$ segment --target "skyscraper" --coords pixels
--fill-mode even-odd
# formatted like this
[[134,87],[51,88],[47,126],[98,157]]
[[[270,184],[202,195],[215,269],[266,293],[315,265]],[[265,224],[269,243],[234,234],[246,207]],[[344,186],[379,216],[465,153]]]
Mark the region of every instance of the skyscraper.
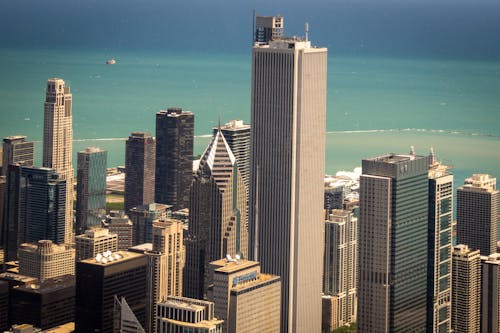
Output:
[[141,132],[133,132],[126,142],[126,151],[125,162],[126,166],[124,200],[124,207],[126,215],[132,207],[154,203],[155,173],[155,141],[149,133]]
[[323,179],[324,175],[327,49],[312,46],[310,41],[297,38],[283,38],[263,43],[255,41],[252,54],[251,145],[251,182],[249,215],[251,224],[250,257],[260,262],[262,271],[280,276],[282,280],[281,332],[319,332],[321,328],[321,307],[323,235]]
[[431,156],[431,164],[429,170],[429,192],[428,247],[427,308],[427,323],[428,327],[427,332],[451,332],[451,301],[452,292],[451,288],[452,254],[452,250],[453,188],[453,175],[448,171],[449,167],[434,161],[434,155],[432,151]]
[[33,165],[34,157],[34,142],[30,141],[26,141],[26,136],[10,136],[3,139],[3,156],[2,171],[1,175],[3,176],[7,175],[7,170],[9,165],[14,164],[25,166],[29,166]]
[[146,289],[147,259],[145,255],[126,251],[119,251],[109,255],[107,254],[93,258],[80,261],[76,265],[76,303],[75,320],[76,332],[96,332],[109,333],[113,332],[113,310],[115,297],[124,297],[143,328],[146,320]]
[[182,296],[182,272],[184,265],[184,247],[182,243],[183,238],[182,236],[183,230],[181,221],[175,220],[156,220],[153,226],[153,250],[144,252],[148,258],[147,294],[146,315],[147,315],[146,332],[157,332],[156,321],[157,309],[156,304],[160,301],[164,301],[169,296]]
[[452,255],[452,317],[451,315],[453,332],[460,333],[476,333],[480,332],[481,287],[481,271],[480,254],[479,250],[472,250],[466,245],[461,244],[454,247]]
[[154,220],[161,219],[166,219],[170,212],[170,206],[162,204],[152,203],[145,205],[140,205],[133,208],[128,211],[128,215],[131,220],[133,224],[133,244],[136,245],[146,243],[152,243],[153,228],[153,224]]
[[255,22],[254,42],[259,43],[268,43],[269,41],[279,39],[283,37],[284,27],[284,18],[280,16],[257,16]]
[[338,210],[336,209],[331,212],[327,221],[325,221],[325,238],[324,261],[323,286],[323,292],[325,295],[336,296],[337,308],[337,314],[336,322],[341,326],[351,323],[356,322],[357,298],[356,292],[357,272],[357,229],[358,221],[352,212],[344,210]]
[[19,219],[13,223],[18,223],[18,232],[17,236],[19,245],[23,242],[36,242],[39,240],[51,240],[55,243],[60,244],[65,242],[67,234],[65,233],[67,208],[65,204],[67,197],[67,181],[60,178],[60,174],[56,173],[53,169],[42,167],[20,167],[21,176],[18,185],[19,189],[14,191],[20,194],[19,206],[14,209],[19,209]]
[[465,180],[465,184],[457,189],[457,244],[467,244],[471,249],[479,249],[482,255],[488,255],[496,252],[496,244],[498,236],[498,223],[499,217],[498,213],[499,207],[499,190],[496,189],[496,179],[486,174],[476,174]]
[[[220,127],[220,129],[238,164],[239,169],[249,192],[250,180],[250,149],[251,129],[250,125],[246,124],[241,120],[232,120]],[[213,128],[213,134],[217,135],[218,128]]]
[[47,81],[46,90],[46,96],[44,106],[44,125],[43,148],[43,166],[54,169],[59,174],[59,178],[67,182],[65,207],[66,207],[65,219],[64,242],[69,243],[73,243],[73,184],[74,172],[72,164],[72,141],[73,137],[72,126],[72,95],[69,87],[65,86],[64,80],[57,78],[52,78]]
[[91,227],[101,226],[101,220],[105,217],[106,211],[106,178],[107,156],[107,151],[95,147],[91,147],[79,152],[78,151],[77,181],[76,221],[76,234],[79,235],[83,233]]
[[480,310],[481,318],[481,333],[496,333],[500,332],[500,253],[493,253],[488,256],[481,256],[481,312]]
[[118,250],[126,250],[133,246],[133,225],[131,221],[126,214],[122,211],[110,211],[110,215],[107,216],[104,226],[108,229],[111,234],[116,234],[118,237]]
[[359,270],[358,275],[358,300],[357,329],[358,333],[399,332],[426,332],[426,312],[428,225],[428,180],[429,156],[419,156],[411,153],[407,155],[390,154],[363,160],[360,182],[360,207],[358,243]]
[[202,299],[206,293],[209,284],[208,269],[208,264],[212,261],[225,257],[227,253],[240,254],[246,258],[248,253],[247,204],[247,191],[236,161],[221,131],[219,130],[203,154],[191,187],[190,213],[188,234],[186,238],[186,261],[184,277],[184,296]]
[[194,117],[193,113],[189,111],[185,111],[180,108],[168,108],[167,111],[162,110],[156,114],[156,138],[157,142],[156,159],[156,163],[155,202],[172,205],[174,210],[187,208],[189,204],[189,190],[192,178],[192,172],[194,129]]

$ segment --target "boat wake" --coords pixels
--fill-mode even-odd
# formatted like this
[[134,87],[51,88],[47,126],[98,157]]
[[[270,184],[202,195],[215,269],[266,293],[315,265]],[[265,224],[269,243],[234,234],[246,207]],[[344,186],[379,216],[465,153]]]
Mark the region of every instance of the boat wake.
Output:
[[488,133],[481,133],[464,131],[458,130],[436,129],[431,129],[409,128],[399,128],[395,129],[385,129],[363,130],[349,130],[331,131],[327,131],[327,134],[345,134],[368,133],[423,133],[444,134],[453,135],[472,136],[485,137],[500,138],[500,135],[496,134]]

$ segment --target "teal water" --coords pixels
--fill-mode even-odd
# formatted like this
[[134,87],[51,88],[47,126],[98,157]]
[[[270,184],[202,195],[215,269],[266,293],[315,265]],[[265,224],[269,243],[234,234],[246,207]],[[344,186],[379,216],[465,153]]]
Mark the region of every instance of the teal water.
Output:
[[[124,165],[124,139],[134,130],[154,132],[155,112],[170,106],[180,106],[195,113],[196,152],[201,153],[208,142],[208,135],[220,114],[222,121],[238,118],[248,121],[250,117],[250,49],[248,54],[157,52],[141,52],[131,51],[118,53],[81,51],[0,50],[0,136],[23,134],[39,142],[42,136],[44,88],[46,79],[55,76],[64,78],[71,87],[73,98],[74,153],[88,146],[98,146],[109,150],[109,166]],[[411,144],[423,155],[432,145],[443,162],[453,164],[459,181],[472,172],[487,172],[500,176],[500,63],[492,61],[371,57],[337,56],[330,51],[328,75],[328,93],[326,170],[330,173],[359,165],[362,158],[389,152],[407,152]],[[116,65],[108,66],[103,63],[112,56],[118,60]],[[37,159],[41,158],[41,151],[37,148]]]

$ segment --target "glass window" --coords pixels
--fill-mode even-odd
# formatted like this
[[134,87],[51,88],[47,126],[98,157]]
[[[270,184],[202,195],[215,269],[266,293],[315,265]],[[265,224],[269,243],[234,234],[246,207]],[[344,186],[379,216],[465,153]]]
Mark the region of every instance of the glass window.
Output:
[[449,279],[450,278],[446,277],[439,280],[439,291],[443,291],[449,288]]
[[450,215],[445,215],[440,218],[440,228],[442,229],[446,229],[450,227]]
[[444,198],[446,199],[442,199],[440,203],[441,203],[441,214],[443,214],[449,212],[450,212],[451,206],[451,202],[450,198]]

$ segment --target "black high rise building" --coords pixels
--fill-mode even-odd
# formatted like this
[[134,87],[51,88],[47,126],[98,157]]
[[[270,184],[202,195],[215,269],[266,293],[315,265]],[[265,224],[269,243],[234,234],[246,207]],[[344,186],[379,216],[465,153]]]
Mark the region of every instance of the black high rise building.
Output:
[[147,256],[142,254],[124,251],[119,251],[112,254],[84,260],[77,262],[76,271],[76,307],[75,332],[94,332],[109,333],[113,332],[113,313],[115,296],[119,298],[123,296],[143,328],[145,327],[146,313],[146,302]]
[[17,249],[20,244],[26,242],[35,242],[39,240],[51,240],[55,243],[64,243],[66,190],[66,181],[61,179],[53,169],[41,167],[24,167],[16,165],[10,165],[8,169],[7,184],[7,192],[4,209],[4,230],[3,235],[5,247],[5,261],[15,260],[17,256]]
[[125,161],[126,167],[125,184],[124,203],[125,213],[128,214],[129,210],[136,206],[154,203],[155,165],[155,141],[149,133],[141,132],[133,132],[126,142],[126,154]]
[[194,119],[194,114],[189,111],[184,111],[180,108],[170,108],[166,111],[162,110],[156,114],[156,143],[155,202],[159,203],[172,205],[173,211],[189,207],[189,191],[192,179],[193,169],[192,165],[193,161]]

